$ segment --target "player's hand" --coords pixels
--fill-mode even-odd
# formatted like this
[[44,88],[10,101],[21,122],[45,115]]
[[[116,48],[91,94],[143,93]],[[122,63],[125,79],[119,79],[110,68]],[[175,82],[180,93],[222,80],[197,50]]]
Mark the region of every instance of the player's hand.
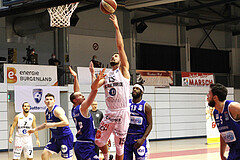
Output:
[[107,68],[103,68],[102,71],[101,70],[97,76],[97,81],[101,81],[100,80],[105,78],[106,76],[104,73],[106,69]]
[[134,140],[137,142],[134,144],[134,148],[138,149],[141,145],[142,146],[145,140],[146,139],[141,138],[141,139]]
[[77,73],[69,66],[69,70],[73,77],[77,77]]
[[39,148],[40,146],[40,141],[38,140],[36,140],[36,144],[37,144]]
[[27,131],[29,135],[35,132],[35,129],[30,129]]
[[13,138],[11,137],[9,137],[9,143],[12,143],[13,142]]
[[93,74],[95,74],[94,66],[92,62],[93,61],[90,61],[89,68],[90,72]]
[[115,14],[111,14],[109,19],[113,22],[115,28],[118,29],[118,27],[119,29],[118,22],[117,18]]

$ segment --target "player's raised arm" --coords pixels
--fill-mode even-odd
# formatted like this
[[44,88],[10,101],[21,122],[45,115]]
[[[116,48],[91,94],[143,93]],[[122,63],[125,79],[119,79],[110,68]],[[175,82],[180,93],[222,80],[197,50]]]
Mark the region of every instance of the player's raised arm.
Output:
[[115,28],[116,34],[116,43],[118,50],[120,58],[121,63],[120,64],[121,69],[124,77],[128,79],[130,78],[129,69],[129,64],[128,59],[125,52],[124,48],[124,44],[121,32],[120,31],[117,18],[116,15],[112,14],[111,14],[109,19],[112,21]]
[[[90,62],[89,66],[89,70],[91,74],[91,75],[92,85],[96,79],[95,71],[94,66],[92,62]],[[104,80],[105,76],[104,75],[104,78],[103,78],[98,81],[97,82],[97,88],[99,88],[104,84],[105,78]],[[104,73],[106,69],[105,67],[103,74]]]
[[91,74],[91,82],[93,83],[95,80],[96,79],[94,66],[92,62],[93,61],[90,61],[89,68],[89,70]]
[[88,114],[88,109],[93,102],[97,94],[97,93],[99,86],[98,87],[99,81],[100,81],[105,78],[106,74],[105,76],[104,73],[106,69],[105,67],[98,75],[97,77],[91,86],[91,91],[88,97],[81,105],[81,113],[85,116],[89,115]]
[[106,75],[104,75],[104,73],[106,69],[105,67],[101,72],[100,70],[100,72],[95,80],[91,86],[92,91],[93,90],[96,90],[100,87],[99,84],[101,81],[104,81],[104,77],[105,79]]

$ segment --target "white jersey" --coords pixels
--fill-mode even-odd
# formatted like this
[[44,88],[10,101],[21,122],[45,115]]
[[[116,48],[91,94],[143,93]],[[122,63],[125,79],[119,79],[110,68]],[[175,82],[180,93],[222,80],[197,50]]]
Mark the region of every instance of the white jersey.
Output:
[[27,130],[32,129],[33,118],[33,114],[29,113],[27,117],[25,117],[23,113],[19,113],[18,116],[18,123],[16,127],[16,136],[29,136],[29,133],[28,135]]
[[115,70],[110,70],[105,78],[105,82],[104,86],[105,92],[105,96],[106,104],[109,110],[113,109],[117,109],[128,108],[128,104],[130,91],[130,80],[125,78],[122,74],[119,68]]

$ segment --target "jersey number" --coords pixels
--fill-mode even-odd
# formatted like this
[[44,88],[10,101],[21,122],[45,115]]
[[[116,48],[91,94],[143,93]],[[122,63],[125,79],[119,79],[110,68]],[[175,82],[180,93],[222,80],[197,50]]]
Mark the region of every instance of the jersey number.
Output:
[[29,155],[33,154],[32,153],[32,150],[29,150]]
[[221,115],[220,118],[220,123],[223,124],[223,120]]
[[124,138],[119,138],[119,145],[123,145],[124,144],[126,139]]
[[116,94],[116,89],[115,88],[111,88],[109,91],[109,93],[111,96],[115,96]]
[[136,111],[136,105],[131,105],[130,110],[132,111]]
[[82,122],[77,122],[76,118],[74,118],[75,125],[77,126],[78,124],[79,127],[79,131],[78,129],[77,133],[80,134],[81,130],[83,127]]

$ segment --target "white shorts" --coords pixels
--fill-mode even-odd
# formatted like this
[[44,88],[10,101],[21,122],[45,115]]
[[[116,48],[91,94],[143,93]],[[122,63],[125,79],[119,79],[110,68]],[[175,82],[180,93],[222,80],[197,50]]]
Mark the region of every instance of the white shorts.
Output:
[[123,150],[124,143],[126,139],[128,129],[130,121],[130,112],[128,109],[124,109],[122,110],[118,110],[114,111],[106,110],[106,112],[103,119],[100,124],[100,125],[96,134],[96,141],[98,141],[98,144],[102,144],[103,145],[98,147],[102,147],[105,143],[106,144],[112,132],[114,135],[114,139],[115,145],[117,149]]
[[33,150],[32,137],[30,136],[26,136],[18,137],[20,136],[15,136],[13,151],[13,159],[20,159],[21,157],[22,149],[23,151],[25,159],[26,158],[33,158]]

